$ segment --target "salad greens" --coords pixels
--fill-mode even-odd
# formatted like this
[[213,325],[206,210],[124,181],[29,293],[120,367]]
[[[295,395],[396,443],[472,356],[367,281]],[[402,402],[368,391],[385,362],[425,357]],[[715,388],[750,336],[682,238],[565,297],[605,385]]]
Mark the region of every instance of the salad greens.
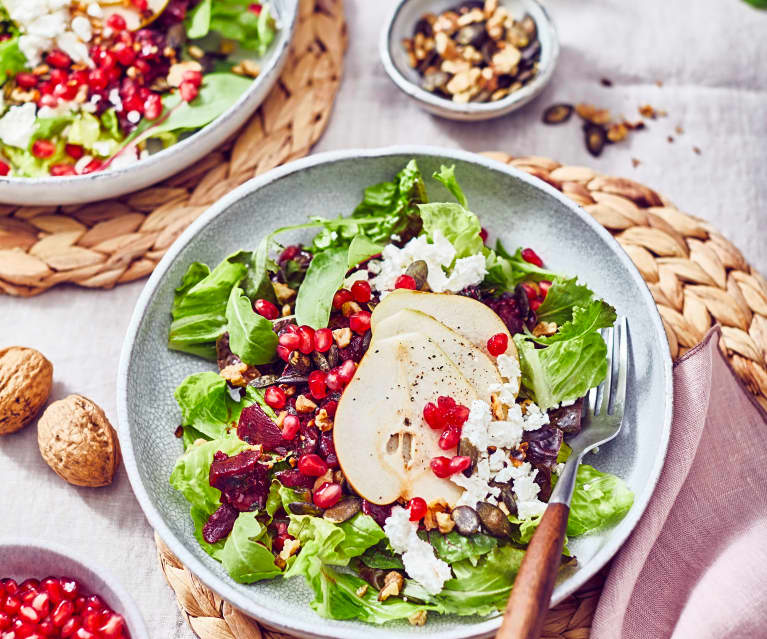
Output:
[[[267,389],[250,385],[234,386],[215,372],[203,372],[188,376],[176,390],[185,448],[169,480],[188,500],[198,542],[237,582],[250,583],[265,579],[303,577],[314,592],[311,608],[326,618],[353,619],[379,624],[399,619],[417,620],[426,613],[486,615],[502,609],[541,514],[520,518],[515,510],[508,514],[512,536],[500,538],[481,532],[466,536],[454,530],[420,529],[417,534],[451,570],[451,576],[436,595],[408,576],[402,556],[394,551],[375,511],[358,510],[341,524],[311,513],[319,483],[295,484],[296,456],[278,426],[292,405],[274,408],[266,399]],[[277,338],[273,322],[253,311],[255,299],[277,302],[277,290],[293,289],[294,324],[320,329],[339,319],[331,301],[351,271],[379,256],[392,244],[400,248],[414,237],[450,242],[456,254],[451,264],[443,266],[447,274],[461,259],[481,255],[486,267],[485,278],[462,293],[484,301],[503,318],[504,309],[518,309],[528,287],[545,292],[531,317],[553,329],[534,333],[525,321],[513,336],[520,356],[522,395],[533,400],[544,411],[579,398],[603,380],[606,373],[606,347],[599,330],[615,323],[615,310],[579,281],[525,260],[520,249],[510,254],[498,240],[493,248],[484,244],[481,226],[455,176],[453,167],[443,167],[433,176],[457,201],[430,202],[416,161],[411,161],[392,180],[366,188],[360,203],[348,217],[313,217],[306,223],[279,228],[263,238],[254,251],[235,252],[213,269],[199,262],[190,264],[174,294],[168,347],[214,361],[224,338],[232,360],[279,376],[289,370],[276,355]],[[214,514],[227,506],[229,498],[212,485],[216,459],[229,460],[256,449],[269,468],[265,507],[235,513],[231,530],[224,538],[207,542],[202,531]],[[621,478],[582,464],[578,469],[567,532],[573,538],[617,523],[633,505],[633,494]],[[528,444],[557,441],[549,466],[538,466],[542,486],[556,484],[557,464],[565,462],[572,449],[560,440],[543,437]],[[381,599],[372,575],[397,571],[405,577],[402,595]],[[188,18],[195,29],[213,21],[214,4],[201,4]],[[281,235],[313,230],[314,237],[307,246],[281,246]],[[257,448],[245,432],[255,424],[264,429]],[[312,423],[302,423],[298,441],[311,436]],[[298,554],[283,551],[286,537],[299,548]]]

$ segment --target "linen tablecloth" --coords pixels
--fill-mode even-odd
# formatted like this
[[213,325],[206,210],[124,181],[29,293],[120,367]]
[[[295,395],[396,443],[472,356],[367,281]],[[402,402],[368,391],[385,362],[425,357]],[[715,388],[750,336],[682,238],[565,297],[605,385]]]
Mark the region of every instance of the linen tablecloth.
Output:
[[[453,123],[426,115],[393,87],[378,62],[377,45],[379,30],[392,1],[347,0],[350,40],[345,77],[328,130],[316,150],[384,146],[399,143],[427,143],[476,151],[498,149],[512,153],[546,155],[567,163],[591,165],[601,172],[631,177],[658,189],[687,211],[710,220],[743,250],[748,261],[767,273],[764,220],[767,209],[767,90],[767,12],[757,12],[738,0],[647,0],[638,4],[618,0],[546,1],[560,32],[563,53],[551,84],[541,97],[519,113],[484,124]],[[34,426],[0,441],[0,534],[28,534],[59,541],[107,566],[135,597],[155,637],[189,639],[193,636],[182,620],[157,566],[151,530],[133,497],[123,468],[110,488],[92,490],[72,487],[59,480],[39,457]],[[94,399],[115,423],[115,374],[123,335],[142,282],[104,291],[59,288],[33,299],[0,298],[0,346],[25,345],[40,349],[55,365],[52,401],[75,391]],[[542,109],[556,101],[589,101],[633,118],[640,103],[666,110],[669,116],[656,121],[624,143],[608,147],[598,160],[585,151],[577,123],[551,128],[539,123]],[[612,89],[599,85],[602,76],[614,82]],[[681,136],[674,131],[678,124],[685,130]],[[634,169],[632,157],[641,161]]]

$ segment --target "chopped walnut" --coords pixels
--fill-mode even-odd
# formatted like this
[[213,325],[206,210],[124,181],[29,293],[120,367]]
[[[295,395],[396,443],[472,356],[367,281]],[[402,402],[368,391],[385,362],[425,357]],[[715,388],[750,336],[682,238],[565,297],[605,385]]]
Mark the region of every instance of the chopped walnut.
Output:
[[332,331],[333,336],[334,340],[339,348],[344,348],[348,346],[350,342],[352,336],[352,332],[350,328],[346,327],[347,328],[336,329]]
[[408,621],[411,625],[418,626],[422,626],[426,623],[428,611],[422,609],[416,611],[408,617]]
[[355,593],[359,598],[364,597],[368,590],[368,585],[366,584],[362,584],[355,592]]
[[295,298],[297,292],[285,284],[275,281],[271,284],[278,302],[282,305],[288,303]]
[[306,413],[313,412],[316,410],[317,406],[312,400],[305,396],[306,395],[300,394],[296,399],[295,407],[297,412]]
[[578,103],[575,108],[579,116],[584,119],[595,124],[602,125],[610,123],[611,115],[608,109],[600,109],[588,103]]
[[327,413],[326,409],[322,408],[317,413],[314,418],[315,424],[320,431],[325,432],[332,430],[334,423]]
[[284,422],[285,417],[288,415],[288,411],[283,410],[278,414],[276,422],[277,426],[281,428]]
[[282,306],[281,311],[281,316],[283,317],[287,317],[293,314],[291,304],[287,303]]
[[452,531],[455,526],[455,523],[450,513],[444,512],[436,512],[436,518],[438,529],[442,534],[447,534]]
[[532,332],[535,337],[548,336],[555,334],[559,326],[554,322],[550,322],[540,321],[534,328]]
[[442,33],[447,36],[449,36],[456,32],[458,28],[458,14],[452,11],[448,11],[438,16],[432,25],[432,28],[435,33]]
[[348,301],[343,304],[341,308],[342,313],[345,317],[349,317],[353,314],[361,311],[362,309],[360,305],[356,302],[352,301]]
[[246,59],[242,61],[233,67],[232,68],[232,72],[238,75],[249,76],[247,77],[255,78],[259,76],[261,71],[260,66],[254,61]]
[[288,558],[296,553],[300,547],[300,542],[296,539],[286,539],[283,548],[279,554],[279,556],[283,561],[287,562]]
[[495,73],[499,75],[514,74],[521,59],[521,53],[514,45],[505,43],[498,43],[504,45],[492,58],[492,66]]
[[246,386],[248,382],[260,376],[259,372],[255,367],[251,367],[240,361],[240,362],[231,364],[223,368],[218,374],[233,386],[242,387]]
[[497,394],[493,393],[491,396],[491,407],[493,416],[498,420],[503,421],[506,419],[507,414],[506,409]]
[[443,499],[439,499],[433,501],[428,504],[426,513],[423,520],[426,530],[433,530],[438,528],[437,513],[443,513],[448,511],[449,507],[448,503]]
[[401,574],[395,571],[391,571],[384,577],[384,588],[379,592],[378,599],[380,601],[384,601],[390,597],[399,595],[404,585],[404,580]]
[[458,57],[457,49],[454,41],[444,32],[437,32],[435,35],[435,46],[436,52],[446,60],[454,59]]
[[612,142],[618,142],[626,138],[628,134],[628,127],[623,123],[613,123],[608,127],[607,134],[607,138]]

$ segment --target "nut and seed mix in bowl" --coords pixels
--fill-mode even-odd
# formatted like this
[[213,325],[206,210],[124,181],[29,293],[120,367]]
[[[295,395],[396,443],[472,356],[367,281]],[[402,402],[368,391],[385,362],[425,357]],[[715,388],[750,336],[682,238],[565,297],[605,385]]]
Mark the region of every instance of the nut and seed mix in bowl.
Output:
[[276,21],[268,3],[218,0],[0,0],[0,176],[30,178],[80,175],[130,166],[145,157],[170,146],[212,122],[240,99],[259,74],[259,60],[266,52],[278,31]]
[[520,89],[532,80],[538,72],[541,49],[535,22],[529,14],[518,21],[496,0],[467,0],[440,14],[428,13],[422,16],[415,25],[412,37],[403,40],[402,45],[407,53],[409,65],[421,75],[421,88],[458,103],[497,101]]

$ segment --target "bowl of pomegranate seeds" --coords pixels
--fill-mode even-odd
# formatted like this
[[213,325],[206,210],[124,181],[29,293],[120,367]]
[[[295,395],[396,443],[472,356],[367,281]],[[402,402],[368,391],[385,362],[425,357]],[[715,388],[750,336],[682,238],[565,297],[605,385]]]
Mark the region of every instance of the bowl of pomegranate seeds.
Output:
[[0,202],[16,204],[72,204],[112,197],[147,186],[186,168],[214,149],[246,121],[272,88],[285,61],[297,14],[298,0],[269,0],[260,3],[237,0],[87,0],[81,3],[58,0],[3,0],[0,4]]
[[10,539],[0,541],[0,639],[148,639],[149,635],[139,611],[129,594],[106,572],[73,555],[64,548],[51,544]]
[[567,439],[581,431],[583,398],[604,381],[611,359],[602,331],[610,331],[620,314],[631,317],[631,359],[625,433],[578,467],[568,529],[568,548],[553,596],[556,603],[594,576],[628,536],[649,499],[665,455],[671,415],[671,364],[659,315],[643,279],[617,243],[591,216],[549,185],[505,165],[469,153],[426,147],[342,151],[305,158],[250,181],[212,207],[182,235],[154,272],[137,303],[127,334],[119,367],[117,399],[123,457],[135,493],[154,528],[187,567],[234,606],[290,634],[330,637],[484,637],[496,631],[517,571],[571,453]]

